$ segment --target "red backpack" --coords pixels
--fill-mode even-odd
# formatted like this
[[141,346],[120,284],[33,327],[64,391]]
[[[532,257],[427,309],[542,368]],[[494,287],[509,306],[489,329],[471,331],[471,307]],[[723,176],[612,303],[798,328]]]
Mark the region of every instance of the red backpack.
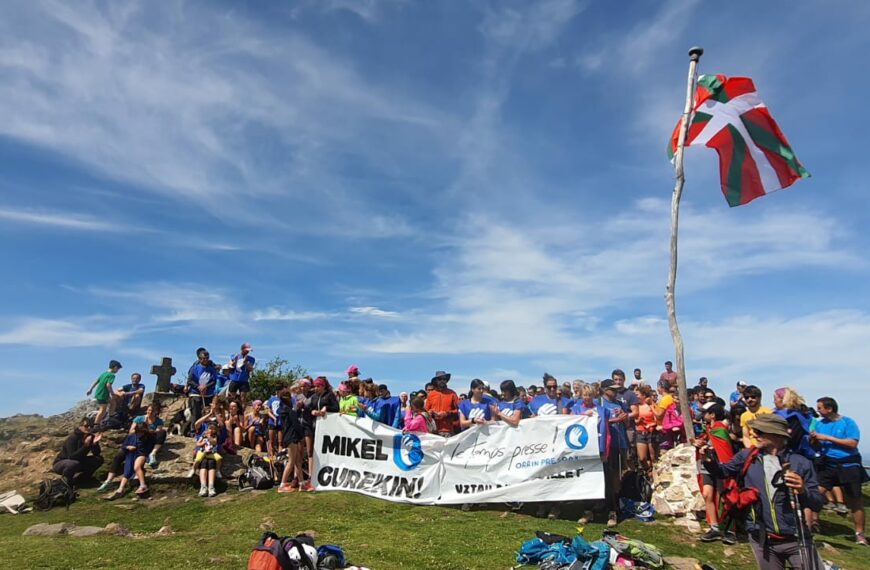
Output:
[[760,498],[759,490],[752,487],[744,487],[745,476],[751,464],[760,453],[760,449],[754,446],[750,451],[746,458],[738,478],[726,478],[723,483],[723,490],[721,496],[723,511],[726,516],[732,519],[739,515]]
[[[287,570],[314,569],[315,564],[303,549],[300,541],[290,537],[281,537],[271,532],[266,532],[249,557],[247,570]],[[288,552],[295,549],[297,559],[292,559]]]

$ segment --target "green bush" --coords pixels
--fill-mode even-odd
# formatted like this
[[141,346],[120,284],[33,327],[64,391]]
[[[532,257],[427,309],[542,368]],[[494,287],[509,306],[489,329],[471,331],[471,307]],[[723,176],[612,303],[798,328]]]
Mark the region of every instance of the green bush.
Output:
[[288,361],[277,356],[262,366],[258,365],[251,374],[250,381],[251,391],[250,400],[260,399],[265,401],[275,393],[275,388],[277,383],[282,380],[290,384],[296,380],[307,374],[307,370],[299,365],[288,367]]

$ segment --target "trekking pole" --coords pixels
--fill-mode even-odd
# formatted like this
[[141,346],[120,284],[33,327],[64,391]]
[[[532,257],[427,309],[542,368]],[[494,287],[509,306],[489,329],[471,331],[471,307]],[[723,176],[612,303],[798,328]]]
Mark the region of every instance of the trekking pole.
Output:
[[[790,505],[794,512],[797,525],[797,536],[799,543],[799,551],[801,559],[802,567],[807,570],[816,570],[816,562],[815,557],[807,542],[807,529],[805,529],[805,518],[800,503],[799,497],[797,492],[794,488],[786,486],[789,498]],[[788,471],[791,464],[787,462],[782,464],[783,472]]]

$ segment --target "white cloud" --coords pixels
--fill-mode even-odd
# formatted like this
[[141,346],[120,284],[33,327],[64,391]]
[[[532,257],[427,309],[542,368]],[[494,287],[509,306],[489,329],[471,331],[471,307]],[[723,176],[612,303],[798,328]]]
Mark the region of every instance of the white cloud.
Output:
[[327,319],[331,317],[331,313],[312,311],[306,311],[300,312],[284,310],[274,307],[263,310],[258,310],[253,313],[253,319],[256,321],[306,321]]
[[0,219],[15,223],[42,226],[51,226],[68,230],[89,231],[109,232],[128,231],[134,228],[80,214],[64,212],[53,212],[7,208],[0,208]]
[[105,289],[93,287],[88,290],[91,294],[104,299],[121,301],[128,309],[132,307],[136,308],[147,307],[151,323],[161,324],[180,322],[200,323],[235,322],[238,326],[242,326],[240,321],[241,311],[226,291],[194,284],[176,284],[165,282],[144,283],[127,289]]
[[16,325],[4,332],[0,333],[0,345],[24,345],[41,347],[64,348],[116,346],[130,337],[132,331],[128,330],[99,328],[86,326],[79,320],[75,321],[56,319],[27,318],[22,320]]
[[353,307],[349,309],[351,313],[366,316],[381,318],[394,318],[400,316],[398,312],[382,310],[376,307],[368,306],[362,307]]

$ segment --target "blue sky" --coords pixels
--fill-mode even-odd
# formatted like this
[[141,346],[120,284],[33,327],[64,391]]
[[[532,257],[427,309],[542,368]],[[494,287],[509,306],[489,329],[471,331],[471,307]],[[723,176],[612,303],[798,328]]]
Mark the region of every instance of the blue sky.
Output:
[[870,434],[861,406],[870,337],[868,212],[863,172],[869,132],[866,110],[869,4],[844,1],[835,11],[822,4],[651,2],[442,2],[314,0],[298,2],[7,2],[0,9],[0,252],[7,270],[0,286],[0,354],[7,363],[0,414],[61,411],[77,401],[111,357],[124,362],[123,379],[169,355],[184,369],[200,344],[222,361],[247,340],[262,361],[276,355],[337,379],[351,362],[395,391],[421,386],[437,368],[451,371],[463,390],[471,377],[538,383],[544,370],[562,379],[604,377],[613,367],[640,368],[652,379],[673,356],[663,299],[673,173],[664,148],[683,105],[689,46],[704,46],[700,72],[750,76],[812,177],[746,206],[729,209],[719,190],[715,152],[689,152],[683,208],[678,303],[690,381],[704,374],[723,393],[742,377],[767,391],[790,384],[810,398],[833,394]]

